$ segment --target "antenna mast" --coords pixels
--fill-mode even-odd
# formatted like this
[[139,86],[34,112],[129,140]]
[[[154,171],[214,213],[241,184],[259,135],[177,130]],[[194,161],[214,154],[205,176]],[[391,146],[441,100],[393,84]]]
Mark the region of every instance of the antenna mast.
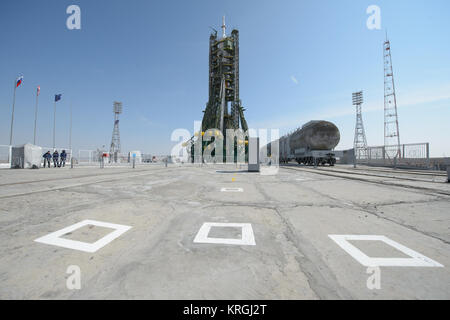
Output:
[[383,46],[384,66],[384,139],[385,153],[389,159],[397,158],[401,158],[400,141],[398,118],[396,97],[393,72],[391,52],[390,42],[387,37],[387,32],[386,35],[386,39]]

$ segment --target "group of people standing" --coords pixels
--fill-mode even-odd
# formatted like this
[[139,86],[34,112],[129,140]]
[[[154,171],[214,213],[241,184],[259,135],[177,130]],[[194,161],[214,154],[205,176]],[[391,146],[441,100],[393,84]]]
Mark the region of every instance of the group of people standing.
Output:
[[50,162],[52,158],[53,160],[54,167],[65,167],[65,163],[67,158],[67,154],[65,150],[62,150],[61,154],[60,155],[56,149],[53,153],[53,156],[49,151],[43,155],[44,161],[44,169],[46,166],[46,164],[48,164],[48,168],[50,168]]

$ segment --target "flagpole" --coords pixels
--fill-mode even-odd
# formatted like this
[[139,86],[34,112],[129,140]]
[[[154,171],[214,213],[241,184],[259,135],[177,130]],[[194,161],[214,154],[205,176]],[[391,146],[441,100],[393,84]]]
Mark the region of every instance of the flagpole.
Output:
[[55,135],[56,119],[56,98],[55,96],[54,107],[54,120],[53,135],[53,149],[55,149]]
[[17,84],[15,80],[14,85],[13,103],[12,112],[11,122],[10,135],[10,145],[12,146],[13,129],[14,115],[15,106],[16,92]]
[[39,94],[37,90],[36,93],[36,101],[35,114],[34,131],[34,140],[33,144],[36,145],[36,135],[37,119],[38,102],[38,98]]
[[70,103],[70,124],[69,141],[69,146],[71,154],[72,156],[72,103]]

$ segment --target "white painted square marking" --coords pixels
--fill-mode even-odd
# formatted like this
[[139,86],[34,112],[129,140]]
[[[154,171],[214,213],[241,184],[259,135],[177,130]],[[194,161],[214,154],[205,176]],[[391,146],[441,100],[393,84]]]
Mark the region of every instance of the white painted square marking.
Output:
[[[328,235],[333,240],[343,249],[355,259],[364,266],[369,267],[383,266],[406,267],[445,267],[437,262],[384,236],[374,235]],[[349,242],[347,241],[381,241],[391,246],[405,254],[412,258],[372,258],[368,256]]]
[[243,192],[243,188],[234,188],[231,187],[227,188],[221,188],[221,192]]
[[[37,239],[33,241],[41,243],[58,246],[91,253],[95,252],[115,239],[130,229],[132,227],[128,226],[91,220],[85,220]],[[73,240],[61,238],[61,236],[87,225],[93,225],[108,228],[114,229],[116,230],[110,233],[93,243],[89,243]]]
[[[215,223],[207,222],[202,225],[194,240],[194,243],[207,243],[220,244],[243,245],[256,245],[255,241],[252,227],[250,223]],[[210,231],[212,227],[234,227],[242,229],[241,234],[242,235],[241,239],[215,238],[208,237]]]

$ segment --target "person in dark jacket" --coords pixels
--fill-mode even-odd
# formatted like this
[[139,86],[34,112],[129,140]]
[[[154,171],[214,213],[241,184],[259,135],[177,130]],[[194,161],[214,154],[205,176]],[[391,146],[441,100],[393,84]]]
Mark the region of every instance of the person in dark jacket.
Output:
[[51,153],[49,152],[51,151],[47,151],[43,156],[44,160],[44,169],[46,165],[48,162],[48,168],[50,168],[50,160],[52,157]]
[[57,150],[55,150],[53,154],[53,159],[54,167],[57,167],[58,165],[59,158],[59,154]]
[[62,150],[61,154],[60,155],[60,160],[59,167],[65,167],[66,157],[67,159],[67,154],[65,150]]

